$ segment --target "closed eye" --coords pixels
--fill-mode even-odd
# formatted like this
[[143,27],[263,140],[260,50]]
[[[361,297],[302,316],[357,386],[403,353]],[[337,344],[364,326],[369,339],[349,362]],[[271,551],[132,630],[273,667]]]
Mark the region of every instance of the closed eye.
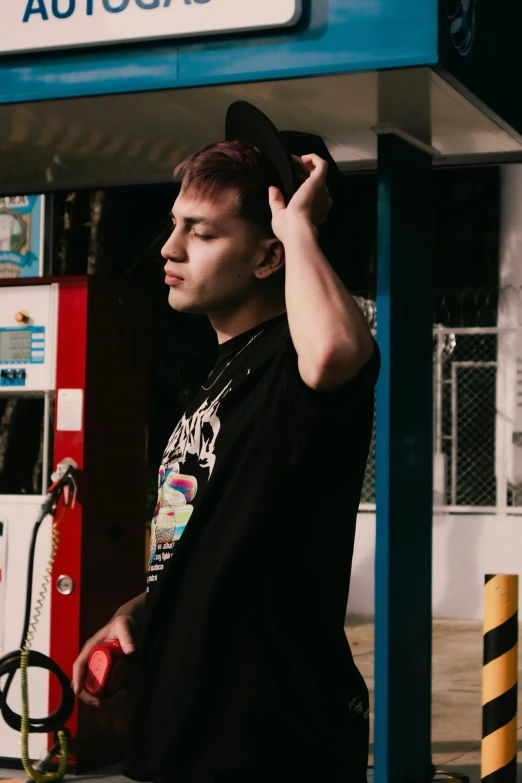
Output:
[[[216,238],[214,235],[198,233],[193,225],[191,232],[193,236],[204,241],[208,241]],[[169,214],[169,225],[168,227],[171,232],[177,227],[177,223],[172,214]]]

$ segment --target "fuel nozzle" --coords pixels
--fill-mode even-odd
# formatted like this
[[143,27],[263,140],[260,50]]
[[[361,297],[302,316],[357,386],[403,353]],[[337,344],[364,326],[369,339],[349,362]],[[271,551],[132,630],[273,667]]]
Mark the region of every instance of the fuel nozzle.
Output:
[[64,506],[74,508],[76,500],[77,490],[77,478],[78,466],[76,461],[71,458],[63,458],[57,465],[56,471],[51,476],[52,485],[49,488],[49,498],[52,503],[53,515],[54,515],[59,498],[63,495],[63,500]]

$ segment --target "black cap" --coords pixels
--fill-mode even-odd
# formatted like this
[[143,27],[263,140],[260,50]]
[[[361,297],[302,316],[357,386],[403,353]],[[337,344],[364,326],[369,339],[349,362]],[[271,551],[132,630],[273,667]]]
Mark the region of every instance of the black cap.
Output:
[[333,158],[325,142],[320,136],[304,132],[294,131],[280,131],[279,135],[282,143],[288,155],[302,156],[308,154],[316,154],[328,163],[328,169],[326,179],[326,185],[333,203],[326,220],[319,230],[319,243],[330,263],[334,266],[341,264],[345,254],[344,245],[345,208],[345,180],[337,164]]
[[297,188],[291,156],[284,148],[278,130],[267,116],[253,105],[245,101],[236,101],[229,107],[226,118],[226,140],[234,140],[247,142],[254,145],[272,161],[280,177],[283,195],[287,205]]
[[226,118],[226,140],[239,140],[251,143],[270,158],[280,177],[283,195],[287,205],[299,186],[295,168],[291,155],[302,156],[306,154],[316,154],[328,162],[328,169],[326,182],[333,204],[326,221],[319,231],[319,241],[323,250],[331,263],[339,261],[342,255],[342,244],[345,210],[345,188],[343,176],[324,141],[320,136],[300,131],[279,131],[267,116],[255,106],[245,101],[236,101],[229,107]]

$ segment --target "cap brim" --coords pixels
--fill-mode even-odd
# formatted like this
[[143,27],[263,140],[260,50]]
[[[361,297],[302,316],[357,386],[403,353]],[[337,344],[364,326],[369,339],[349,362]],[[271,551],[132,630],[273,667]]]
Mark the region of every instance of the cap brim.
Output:
[[283,195],[287,205],[296,191],[296,185],[291,158],[282,143],[277,129],[268,117],[256,107],[245,101],[237,101],[232,103],[227,112],[225,134],[227,140],[235,140],[242,141],[252,144],[269,157],[278,172],[281,182]]

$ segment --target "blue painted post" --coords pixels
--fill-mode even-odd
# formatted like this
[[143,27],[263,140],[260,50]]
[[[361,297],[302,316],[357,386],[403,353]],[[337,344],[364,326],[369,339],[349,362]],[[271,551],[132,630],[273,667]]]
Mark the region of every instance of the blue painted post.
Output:
[[377,511],[375,631],[375,783],[427,783],[432,780],[431,753],[432,486],[432,361],[433,349],[432,326],[432,163],[429,155],[392,134],[378,136],[378,253],[377,276],[377,333],[382,356],[382,368],[377,393],[376,495]]

